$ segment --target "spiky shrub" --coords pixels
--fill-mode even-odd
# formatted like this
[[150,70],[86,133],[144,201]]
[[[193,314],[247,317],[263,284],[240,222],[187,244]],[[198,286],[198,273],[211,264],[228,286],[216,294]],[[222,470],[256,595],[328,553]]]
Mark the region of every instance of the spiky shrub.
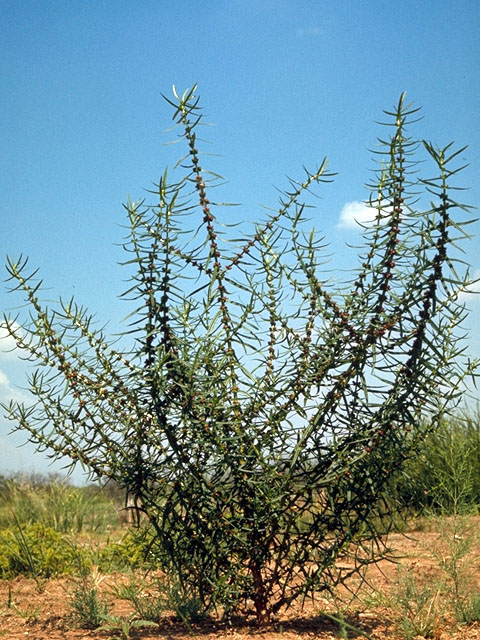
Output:
[[[204,610],[220,607],[228,614],[238,612],[250,601],[259,622],[268,621],[281,607],[317,591],[333,588],[381,553],[380,535],[388,528],[390,507],[384,500],[384,489],[423,436],[420,417],[428,414],[431,425],[459,395],[464,377],[473,370],[459,363],[458,326],[466,312],[457,295],[469,278],[457,275],[450,247],[465,236],[459,214],[465,209],[450,196],[451,182],[459,170],[451,165],[460,152],[422,143],[436,176],[421,180],[415,156],[421,145],[405,134],[415,109],[405,105],[403,96],[389,116],[392,135],[379,146],[381,163],[369,202],[376,214],[372,225],[365,228],[359,267],[343,285],[334,287],[321,273],[326,251],[306,220],[307,194],[314,185],[332,180],[325,160],[281,197],[279,206],[247,238],[227,238],[217,219],[220,204],[208,200],[209,173],[200,167],[197,133],[202,117],[194,89],[169,101],[187,147],[178,181],[170,181],[165,171],[154,193],[155,203],[127,203],[130,230],[125,249],[131,253],[132,284],[125,296],[138,302],[125,337],[134,334],[133,346],[122,351],[95,328],[90,315],[72,300],[52,310],[40,301],[40,284],[22,259],[7,262],[13,289],[23,291],[30,309],[30,323],[5,317],[7,331],[38,366],[29,379],[34,404],[11,403],[6,410],[12,422],[53,457],[65,456],[89,469],[93,476],[111,478],[121,484],[151,521],[164,565],[176,575],[185,597],[201,601]],[[422,189],[434,202],[421,204]]]

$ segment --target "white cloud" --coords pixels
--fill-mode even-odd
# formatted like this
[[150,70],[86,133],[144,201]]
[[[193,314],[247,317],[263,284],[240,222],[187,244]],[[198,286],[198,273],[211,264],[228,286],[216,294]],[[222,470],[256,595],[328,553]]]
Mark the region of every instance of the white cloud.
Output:
[[479,300],[480,298],[480,269],[476,269],[471,277],[474,282],[468,287],[463,291],[459,292],[458,299],[463,302],[468,300],[469,302]]
[[7,403],[11,400],[20,402],[24,402],[28,401],[28,397],[25,393],[20,390],[15,388],[12,384],[6,373],[0,369],[0,401],[6,403]]
[[[19,351],[16,346],[15,340],[8,332],[6,328],[5,324],[0,324],[0,358],[3,360],[16,360],[18,357]],[[13,323],[14,328],[18,330],[19,326],[18,323]]]
[[359,229],[361,225],[367,226],[372,224],[378,212],[376,209],[368,206],[364,203],[359,201],[352,201],[345,204],[340,213],[339,221],[337,224],[337,228],[342,229]]

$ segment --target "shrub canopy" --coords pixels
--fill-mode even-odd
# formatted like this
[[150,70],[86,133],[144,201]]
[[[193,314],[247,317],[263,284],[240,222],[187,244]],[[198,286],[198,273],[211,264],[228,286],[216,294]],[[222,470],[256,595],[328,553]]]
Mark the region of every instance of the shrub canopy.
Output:
[[[325,243],[308,225],[308,191],[333,179],[325,159],[299,181],[291,180],[277,207],[247,235],[237,235],[219,222],[221,204],[209,199],[213,176],[200,165],[197,132],[203,120],[194,88],[168,101],[187,148],[172,180],[166,170],[150,199],[126,204],[130,232],[125,247],[133,274],[124,298],[138,302],[125,333],[133,338],[133,347],[122,351],[95,326],[89,313],[72,299],[51,308],[40,300],[41,283],[23,258],[7,261],[12,288],[23,293],[30,309],[30,318],[5,317],[8,332],[36,366],[30,378],[32,405],[12,402],[5,410],[17,429],[25,430],[41,451],[81,463],[94,476],[114,479],[124,487],[153,526],[163,564],[176,574],[184,592],[202,603],[205,610],[220,606],[228,615],[250,602],[260,623],[297,598],[334,586],[375,558],[393,509],[383,494],[392,477],[423,437],[425,414],[431,426],[461,396],[463,380],[475,367],[462,362],[460,325],[466,313],[458,295],[470,282],[455,255],[454,244],[465,239],[465,207],[451,197],[460,150],[416,141],[406,134],[418,110],[405,104],[403,94],[394,110],[385,112],[389,134],[376,151],[380,163],[368,202],[375,214],[372,224],[364,227],[358,268],[340,285],[329,282],[324,273]],[[427,177],[420,178],[418,154],[423,151],[428,161]]]

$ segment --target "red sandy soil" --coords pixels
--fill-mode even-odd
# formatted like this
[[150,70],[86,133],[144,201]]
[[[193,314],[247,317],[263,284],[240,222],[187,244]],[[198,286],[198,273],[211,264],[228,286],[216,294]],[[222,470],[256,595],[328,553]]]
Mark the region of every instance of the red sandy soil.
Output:
[[[65,577],[46,581],[40,590],[34,580],[20,577],[9,581],[0,581],[0,639],[13,640],[106,640],[120,636],[111,631],[96,631],[74,628],[69,618],[69,603],[73,588],[73,579]],[[257,628],[249,621],[232,627],[213,621],[192,625],[190,630],[167,615],[159,628],[132,629],[129,638],[147,640],[174,640],[193,638],[201,640],[305,640],[314,638],[320,640],[336,640],[342,638],[338,625],[320,614],[322,610],[335,614],[340,604],[319,596],[314,602],[307,602],[303,610],[293,607],[279,615],[277,621],[269,627]],[[398,607],[388,608],[384,599],[379,606],[378,593],[391,594],[398,579],[398,568],[394,563],[383,561],[369,568],[367,577],[368,585],[364,583],[356,597],[346,604],[345,620],[368,634],[375,640],[402,640],[406,637],[399,626],[400,611]],[[446,523],[445,532],[415,531],[405,536],[395,533],[390,539],[390,545],[402,566],[410,569],[420,586],[433,584],[440,574],[438,557],[434,559],[432,552],[447,558],[460,536],[455,540]],[[447,607],[434,626],[431,637],[437,640],[480,640],[480,622],[467,625],[457,625]],[[459,564],[472,583],[472,590],[480,586],[480,544],[477,540],[468,556]],[[116,600],[108,589],[123,579],[121,575],[104,576],[99,586],[113,605],[112,614],[128,617],[132,610],[127,602]],[[470,520],[474,531],[480,529],[480,520]],[[348,629],[348,639],[364,637]],[[449,596],[447,585],[439,599]],[[424,637],[419,635],[416,640]]]

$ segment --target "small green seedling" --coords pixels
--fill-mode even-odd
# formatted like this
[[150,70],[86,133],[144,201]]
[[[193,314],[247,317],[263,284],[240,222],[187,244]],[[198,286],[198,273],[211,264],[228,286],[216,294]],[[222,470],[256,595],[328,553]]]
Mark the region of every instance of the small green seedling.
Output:
[[151,621],[143,620],[137,620],[133,618],[134,614],[127,617],[108,615],[102,616],[106,623],[98,628],[98,631],[103,631],[107,630],[112,631],[118,635],[112,636],[123,640],[129,640],[131,630],[135,628],[148,627],[158,627],[158,624]]

